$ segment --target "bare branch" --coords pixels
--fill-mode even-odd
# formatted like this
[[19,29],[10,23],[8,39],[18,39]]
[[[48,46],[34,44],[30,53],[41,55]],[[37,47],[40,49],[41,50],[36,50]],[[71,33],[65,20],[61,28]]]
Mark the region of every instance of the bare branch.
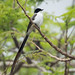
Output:
[[45,52],[51,57],[55,59],[63,62],[68,61],[70,61],[69,57],[68,59],[59,58],[49,53],[42,49],[33,42],[31,41],[40,51],[44,51]]
[[33,23],[31,19],[26,12],[26,10],[22,7],[18,1],[19,0],[16,0],[18,5],[21,7],[25,14],[32,23]]
[[[36,64],[32,63],[34,64],[26,64],[23,62],[19,62],[21,63],[17,64],[21,66],[19,67],[23,66],[21,67],[28,68],[36,68],[40,70],[41,71],[46,72],[48,71],[44,69],[46,68],[41,67]],[[12,66],[13,61],[6,61],[6,66],[9,66],[7,67]],[[3,65],[1,61],[0,63],[0,67],[4,66]],[[18,67],[19,66],[15,67],[18,68]],[[15,72],[16,72],[16,71],[15,70]]]
[[61,54],[73,59],[75,59],[75,56],[74,56],[67,54],[65,53],[67,52],[62,52],[64,51],[54,45],[48,38],[44,35],[36,25],[34,25],[37,30],[38,30],[40,34],[45,40],[47,42],[57,51],[61,53]]

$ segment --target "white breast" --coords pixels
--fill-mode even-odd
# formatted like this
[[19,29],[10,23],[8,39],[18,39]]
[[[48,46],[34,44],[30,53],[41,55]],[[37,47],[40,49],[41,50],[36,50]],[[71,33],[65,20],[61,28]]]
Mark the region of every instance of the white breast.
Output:
[[36,19],[32,21],[39,26],[37,27],[40,27],[43,22],[43,14],[40,12],[36,14],[38,15],[34,18]]

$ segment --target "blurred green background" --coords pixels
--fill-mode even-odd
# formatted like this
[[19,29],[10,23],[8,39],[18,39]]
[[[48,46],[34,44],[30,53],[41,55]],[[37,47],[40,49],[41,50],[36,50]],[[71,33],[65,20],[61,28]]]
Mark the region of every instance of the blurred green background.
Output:
[[[62,5],[59,6],[59,5],[61,2],[61,0],[27,0],[27,3],[26,0],[19,0],[20,4],[25,8],[25,1],[26,3],[26,12],[31,18],[34,13],[34,9],[38,7],[40,7],[44,9],[44,13],[43,11],[44,17],[44,21],[41,27],[41,29],[42,33],[46,35],[51,42],[59,48],[61,48],[64,53],[65,51],[65,40],[66,32],[65,34],[66,28],[66,24],[68,25],[68,29],[67,38],[68,38],[67,43],[68,41],[67,52],[68,54],[75,55],[75,20],[75,8],[74,3],[75,5],[75,0],[62,0]],[[29,22],[29,20],[25,15],[21,8],[18,5],[16,1],[17,0],[0,0],[0,75],[8,75],[10,73],[11,67],[11,63],[12,63],[21,44],[26,34],[26,30]],[[17,63],[18,67],[19,65],[18,69],[15,70],[14,74],[17,75],[64,75],[65,66],[65,62],[61,62],[47,55],[47,53],[51,53],[51,54],[61,58],[65,57],[65,56],[61,54],[51,47],[41,36],[37,30],[36,31],[31,33],[23,50],[24,50],[25,54],[22,54]],[[72,60],[67,63],[68,71],[69,69],[68,75],[75,75],[75,64],[74,66],[75,61],[73,60]],[[25,64],[30,65],[28,63],[23,55],[24,55],[33,61],[34,61],[36,65],[43,68],[47,71],[41,71],[39,68],[35,67],[27,67],[23,65]],[[38,48],[32,43],[32,41],[41,48],[45,50],[45,52],[39,52]],[[20,68],[19,62],[20,64],[23,63]],[[53,6],[56,6],[56,8],[54,7]],[[71,1],[72,3],[72,4],[70,3]],[[51,6],[52,5],[52,8]]]

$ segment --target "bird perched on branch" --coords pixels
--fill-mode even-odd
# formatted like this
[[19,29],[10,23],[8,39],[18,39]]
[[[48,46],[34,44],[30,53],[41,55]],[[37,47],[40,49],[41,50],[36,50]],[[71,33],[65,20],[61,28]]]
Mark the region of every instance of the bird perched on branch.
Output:
[[[39,8],[36,8],[34,12],[34,14],[31,19],[32,19],[33,23],[39,27],[40,29],[41,24],[42,26],[43,20],[43,14],[42,13],[43,9]],[[29,22],[29,24],[26,32],[27,32],[23,42],[19,50],[19,51],[22,50],[27,40],[29,35],[35,28],[32,24],[32,22]]]
[[20,47],[18,52],[14,60],[14,62],[12,66],[12,68],[10,74],[11,75],[13,75],[13,70],[14,72],[15,65],[18,59],[23,51],[23,48],[27,40],[29,35],[35,28],[32,24],[33,24],[33,23],[38,26],[40,29],[40,27],[43,22],[43,15],[41,11],[42,11],[44,10],[40,8],[36,8],[38,9],[35,9],[33,17],[31,18],[33,22],[34,23],[30,22],[29,21],[29,25],[28,26],[26,35],[22,43],[21,47]]

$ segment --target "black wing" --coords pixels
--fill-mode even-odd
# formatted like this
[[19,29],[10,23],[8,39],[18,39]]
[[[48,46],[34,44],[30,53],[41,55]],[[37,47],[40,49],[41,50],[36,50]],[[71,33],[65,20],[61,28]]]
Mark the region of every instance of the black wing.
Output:
[[[33,23],[29,22],[28,27],[26,32],[28,32],[28,31],[32,24]],[[37,14],[34,14],[31,19],[34,20]]]
[[31,19],[34,20],[37,15],[38,14],[34,14]]

